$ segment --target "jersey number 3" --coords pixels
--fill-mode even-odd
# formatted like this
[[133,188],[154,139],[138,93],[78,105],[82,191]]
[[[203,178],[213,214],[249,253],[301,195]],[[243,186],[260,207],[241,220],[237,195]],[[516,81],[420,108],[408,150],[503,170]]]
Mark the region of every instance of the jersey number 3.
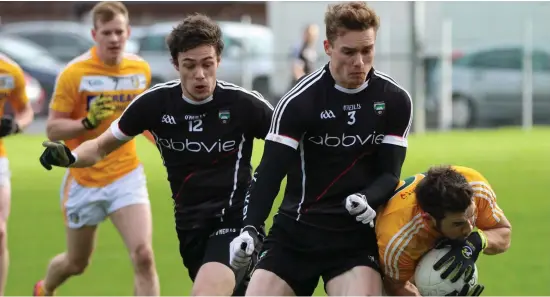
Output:
[[200,120],[193,120],[188,122],[189,124],[189,132],[201,132],[203,131],[202,124],[202,120],[198,119]]
[[349,125],[353,125],[355,122],[356,121],[355,116],[356,111],[349,111],[348,113],[349,119],[347,123]]

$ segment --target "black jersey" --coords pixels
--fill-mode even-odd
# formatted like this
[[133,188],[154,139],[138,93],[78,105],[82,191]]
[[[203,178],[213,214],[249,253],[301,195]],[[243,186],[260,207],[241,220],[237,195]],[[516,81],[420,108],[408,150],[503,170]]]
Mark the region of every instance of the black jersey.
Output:
[[208,220],[232,213],[241,213],[245,193],[251,179],[251,160],[254,138],[265,138],[268,131],[273,108],[260,94],[226,82],[218,81],[212,96],[201,102],[191,101],[183,96],[180,79],[156,85],[137,97],[111,126],[115,136],[123,141],[149,130],[153,135],[167,171],[175,206],[177,226],[181,228],[193,228]]
[[[280,101],[275,108],[267,140],[281,144],[296,150],[287,171],[287,183],[283,201],[278,214],[289,216],[304,223],[328,229],[341,230],[356,226],[355,218],[347,213],[344,205],[346,197],[362,191],[375,181],[381,173],[375,162],[379,148],[383,145],[397,146],[406,150],[407,138],[412,122],[412,100],[408,93],[390,77],[373,69],[369,72],[367,81],[359,88],[351,90],[336,85],[328,65],[301,79]],[[258,196],[264,195],[264,190],[256,189],[254,184],[249,200],[253,202],[256,191]],[[262,179],[261,171],[255,179]],[[402,159],[397,170],[401,169]]]

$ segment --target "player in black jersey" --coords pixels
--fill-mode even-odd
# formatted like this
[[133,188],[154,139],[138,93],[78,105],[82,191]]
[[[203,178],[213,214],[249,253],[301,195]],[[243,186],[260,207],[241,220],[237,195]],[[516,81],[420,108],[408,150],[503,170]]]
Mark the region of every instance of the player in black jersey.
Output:
[[376,214],[374,209],[386,202],[398,183],[407,148],[407,138],[412,120],[412,103],[409,94],[392,79],[372,67],[379,19],[363,1],[330,5],[325,15],[326,33],[325,50],[331,61],[326,66],[304,77],[277,104],[265,144],[263,157],[254,177],[250,192],[245,201],[244,227],[239,236],[230,244],[231,264],[237,267],[252,254],[252,247],[259,243],[257,230],[267,218],[284,176],[287,175],[287,184],[283,200],[260,254],[260,258],[247,290],[247,295],[299,295],[311,295],[322,276],[327,295],[381,296],[382,283],[379,269],[376,239],[372,224]]
[[229,266],[229,244],[239,233],[242,226],[243,208],[246,190],[250,184],[252,171],[251,160],[254,138],[265,138],[269,128],[273,108],[260,94],[229,83],[216,80],[216,74],[223,48],[222,34],[218,25],[203,14],[186,17],[172,32],[167,39],[174,67],[180,72],[180,79],[157,85],[136,97],[110,129],[96,139],[86,142],[71,152],[61,144],[50,142],[40,161],[47,165],[89,167],[137,135],[147,130],[153,134],[167,171],[174,201],[176,227],[182,259],[194,283],[192,295],[244,295],[244,289],[241,280],[247,269],[235,270]]

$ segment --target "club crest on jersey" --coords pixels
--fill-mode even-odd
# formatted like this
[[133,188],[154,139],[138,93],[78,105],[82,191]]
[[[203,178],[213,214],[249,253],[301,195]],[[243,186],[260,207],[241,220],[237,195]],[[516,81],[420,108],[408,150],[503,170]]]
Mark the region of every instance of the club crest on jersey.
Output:
[[224,124],[228,123],[230,120],[230,111],[228,110],[220,110],[219,113],[219,117],[220,121]]
[[385,109],[385,102],[374,102],[373,106],[375,111],[378,115],[382,115],[384,113]]

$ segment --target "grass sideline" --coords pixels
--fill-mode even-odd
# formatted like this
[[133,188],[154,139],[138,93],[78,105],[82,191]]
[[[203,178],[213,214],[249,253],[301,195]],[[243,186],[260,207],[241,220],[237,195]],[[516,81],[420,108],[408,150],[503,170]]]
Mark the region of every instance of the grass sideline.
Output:
[[[486,176],[497,194],[499,204],[513,225],[512,247],[506,254],[495,256],[481,256],[478,262],[480,282],[486,285],[485,295],[550,295],[550,271],[548,247],[550,236],[548,213],[550,209],[550,199],[546,198],[550,168],[550,129],[537,128],[530,132],[508,129],[470,132],[436,133],[410,137],[408,153],[402,177],[423,171],[430,165],[446,163],[473,167]],[[12,172],[12,204],[9,226],[10,269],[6,295],[11,296],[31,295],[33,284],[43,276],[49,259],[63,250],[65,245],[63,225],[59,202],[59,188],[64,171],[58,168],[51,171],[44,170],[37,161],[41,151],[42,136],[21,135],[5,139]],[[190,295],[191,283],[180,259],[173,220],[172,206],[166,174],[157,149],[143,138],[138,137],[138,150],[146,171],[153,211],[154,227],[154,248],[161,285],[161,295]],[[109,221],[100,226],[96,249],[90,266],[84,275],[71,279],[58,291],[57,295],[133,295],[132,270],[127,253],[121,240]],[[254,165],[258,164],[263,146],[258,141],[254,156]],[[315,295],[325,295],[321,280]],[[273,209],[279,204],[279,197]]]

